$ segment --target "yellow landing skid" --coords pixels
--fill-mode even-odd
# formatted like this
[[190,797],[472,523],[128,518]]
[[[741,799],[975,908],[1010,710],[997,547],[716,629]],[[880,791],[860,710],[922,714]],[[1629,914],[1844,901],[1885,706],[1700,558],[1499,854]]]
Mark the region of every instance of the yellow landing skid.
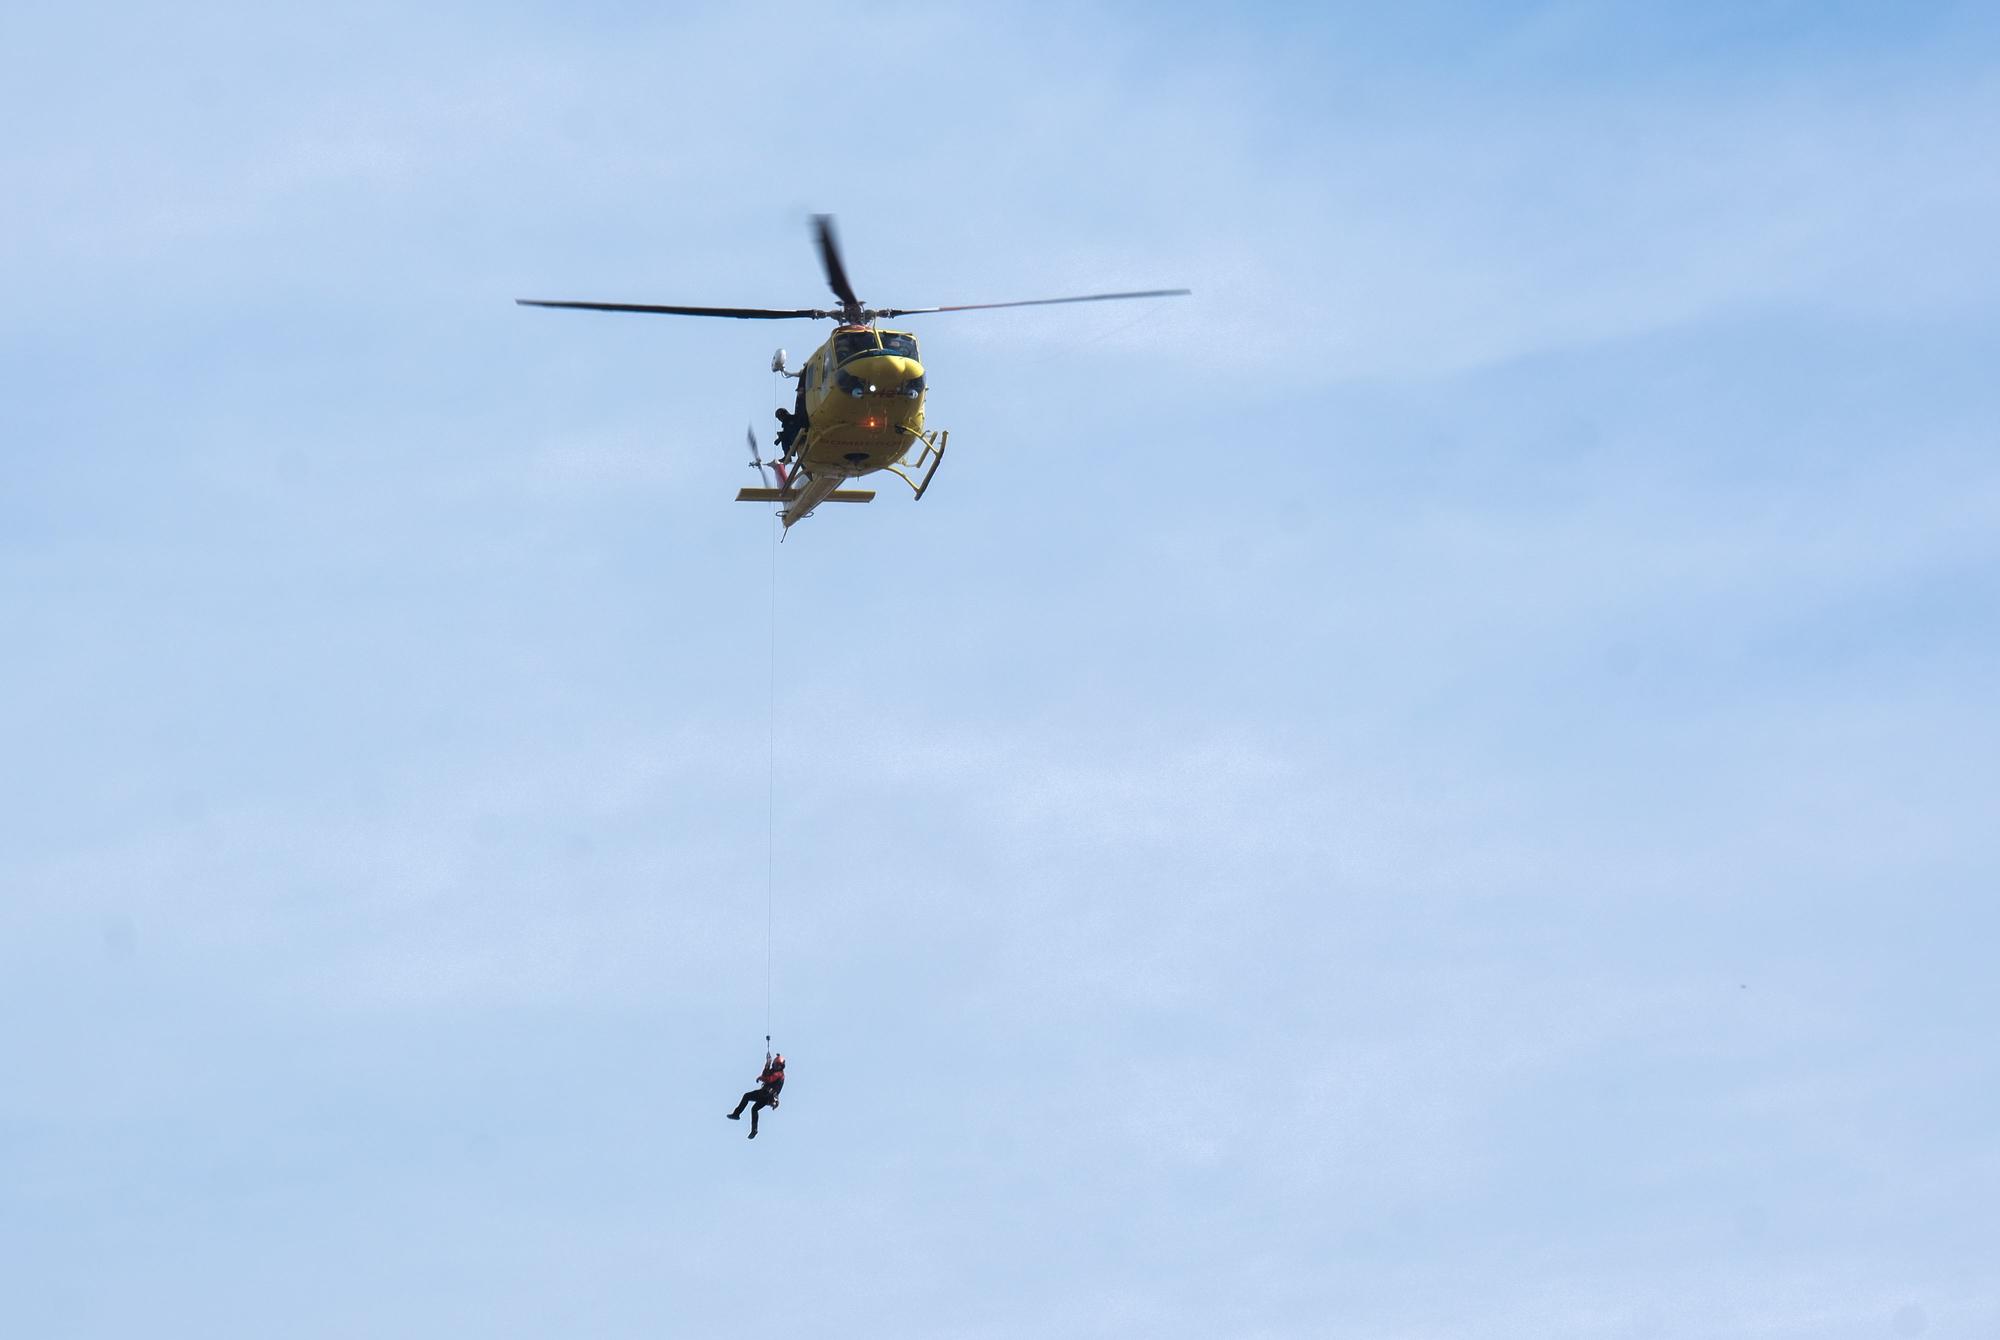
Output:
[[[767,488],[746,487],[739,490],[736,500],[740,502],[791,503],[796,501],[803,495],[797,490],[782,490]],[[877,496],[873,490],[836,490],[824,496],[823,501],[851,503],[868,503]]]
[[922,470],[927,466],[921,482],[913,479],[895,464],[885,467],[905,482],[913,491],[916,500],[920,500],[928,488],[942,459],[948,440],[948,429],[926,433],[917,433],[907,429],[901,429],[922,444],[923,450],[912,455],[907,452],[901,464]]

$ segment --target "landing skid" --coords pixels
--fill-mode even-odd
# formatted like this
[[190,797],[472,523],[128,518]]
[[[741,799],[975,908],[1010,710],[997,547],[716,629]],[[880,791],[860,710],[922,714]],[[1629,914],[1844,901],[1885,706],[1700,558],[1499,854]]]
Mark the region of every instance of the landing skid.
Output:
[[912,488],[915,500],[920,500],[929,486],[943,457],[948,441],[948,429],[925,433],[910,433],[913,438],[922,443],[922,450],[912,459],[907,452],[902,463],[913,470],[926,468],[921,484],[914,480],[896,464],[886,467]]

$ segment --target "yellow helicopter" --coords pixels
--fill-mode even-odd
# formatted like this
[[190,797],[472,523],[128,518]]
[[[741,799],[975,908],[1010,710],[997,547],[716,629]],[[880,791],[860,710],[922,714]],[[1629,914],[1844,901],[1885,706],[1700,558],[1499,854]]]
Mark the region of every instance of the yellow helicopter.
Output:
[[818,215],[814,221],[821,260],[839,309],[756,309],[516,299],[523,306],[748,319],[834,319],[839,325],[799,370],[786,367],[785,350],[777,350],[771,369],[799,382],[794,410],[779,410],[778,457],[762,460],[753,431],[749,438],[752,462],[765,486],[741,488],[736,500],[782,504],[780,515],[787,530],[823,502],[868,503],[875,492],[841,487],[847,482],[883,469],[898,475],[920,500],[933,478],[948,444],[948,431],[925,429],[926,378],[916,337],[908,332],[878,329],[877,319],[932,313],[1186,295],[1187,289],[1110,293],[1009,302],[906,309],[864,307],[847,278],[830,216]]

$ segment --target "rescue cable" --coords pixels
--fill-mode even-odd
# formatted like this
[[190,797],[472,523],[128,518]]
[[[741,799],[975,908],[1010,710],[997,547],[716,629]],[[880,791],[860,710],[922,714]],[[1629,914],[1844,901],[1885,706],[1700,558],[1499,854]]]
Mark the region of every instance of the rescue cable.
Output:
[[766,939],[767,1053],[772,1023],[772,949],[774,918],[775,856],[775,729],[777,699],[776,624],[776,590],[778,546],[783,537],[782,520],[774,522],[773,540],[770,547],[769,640],[769,679],[767,695],[767,894]]

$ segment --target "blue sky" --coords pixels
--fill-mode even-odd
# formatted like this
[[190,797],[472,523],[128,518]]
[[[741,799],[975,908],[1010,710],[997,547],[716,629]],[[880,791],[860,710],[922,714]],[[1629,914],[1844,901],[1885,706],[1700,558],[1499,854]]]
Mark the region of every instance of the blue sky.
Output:
[[[1999,569],[1997,24],[1983,6],[1434,4],[1409,6],[761,7],[740,16],[643,8],[11,8],[0,22],[0,245],[0,746],[0,1330],[18,1336],[695,1335],[751,1324],[782,1333],[957,1336],[1858,1337],[2000,1332],[2000,1069],[1992,1040]],[[744,422],[770,423],[772,346],[809,350],[815,329],[521,311],[515,296],[792,306],[824,300],[806,221],[835,211],[862,296],[904,306],[1186,284],[1179,302],[915,319],[952,450],[929,497],[817,515],[780,549],[775,851],[766,845],[769,524],[737,504]],[[794,1065],[786,1103],[754,1145],[721,1119],[762,1050],[766,859],[773,863],[773,1028]]]

